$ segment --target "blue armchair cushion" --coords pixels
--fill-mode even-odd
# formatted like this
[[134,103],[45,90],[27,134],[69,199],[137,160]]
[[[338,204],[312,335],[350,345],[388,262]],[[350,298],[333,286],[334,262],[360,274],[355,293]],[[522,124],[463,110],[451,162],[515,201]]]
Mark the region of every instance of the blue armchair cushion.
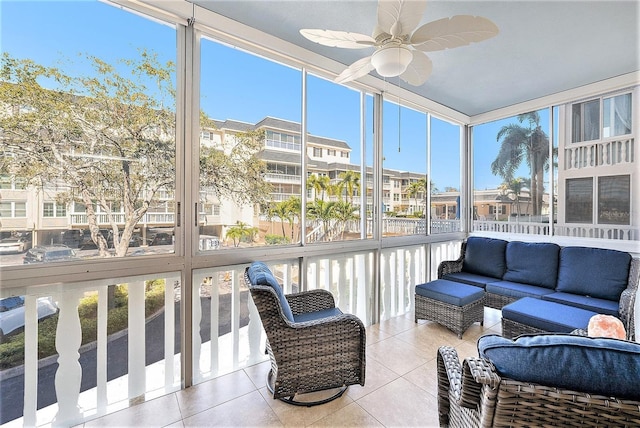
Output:
[[477,343],[480,356],[491,361],[501,376],[524,382],[528,382],[624,399],[640,400],[640,344],[615,339],[599,338],[571,335],[546,334],[533,336],[521,336],[514,341],[496,335],[482,336]]
[[507,241],[497,239],[481,237],[469,237],[466,243],[466,247],[463,262],[463,271],[501,279],[505,271],[506,266],[505,253]]
[[337,316],[343,314],[339,308],[330,308],[322,310],[311,312],[302,313],[294,315],[294,319],[296,323],[302,322],[313,321],[325,318]]
[[556,287],[558,271],[558,263],[560,247],[553,243],[532,243],[512,241],[507,244],[506,251],[506,271],[502,279],[510,281],[534,285],[552,289]]
[[271,272],[267,265],[262,262],[253,262],[247,272],[250,282],[256,285],[264,285],[271,286],[275,291],[284,315],[289,321],[294,322],[294,317],[292,311],[280,285]]
[[595,248],[579,247],[563,247],[560,252],[560,264],[559,269],[557,291],[576,294],[615,301],[619,301],[622,292],[627,287],[629,270],[631,261],[631,254],[621,251]]

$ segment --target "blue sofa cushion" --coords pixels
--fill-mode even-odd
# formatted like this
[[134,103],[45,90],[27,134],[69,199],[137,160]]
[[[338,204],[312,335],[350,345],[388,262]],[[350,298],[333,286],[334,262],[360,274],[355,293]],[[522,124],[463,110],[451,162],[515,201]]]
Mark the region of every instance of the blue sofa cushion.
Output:
[[502,318],[513,321],[550,332],[569,333],[576,329],[587,329],[588,324],[591,317],[597,314],[596,312],[530,297],[525,297],[502,307]]
[[559,269],[557,291],[588,296],[615,301],[619,301],[621,293],[627,286],[631,257],[629,253],[614,250],[580,247],[563,247],[560,252],[560,264]]
[[300,322],[313,321],[325,318],[341,315],[344,313],[338,308],[331,308],[313,312],[308,312],[294,315],[294,319],[296,323]]
[[640,394],[640,356],[640,344],[620,340],[603,338],[594,338],[572,335],[546,335],[522,336],[513,341],[496,335],[484,336],[478,340],[478,350],[480,356],[491,361],[501,376],[524,382],[529,382],[582,392],[624,399],[640,400]]
[[558,264],[560,247],[553,243],[532,243],[512,241],[507,244],[506,251],[506,271],[502,279],[514,282],[529,284],[552,289],[556,287],[558,268]]
[[481,299],[484,295],[484,290],[478,287],[442,279],[438,279],[424,284],[417,285],[415,291],[418,295],[455,306],[462,307]]
[[466,247],[463,262],[463,271],[485,276],[498,278],[502,278],[506,267],[505,253],[507,241],[497,239],[481,237],[469,237],[466,243]]
[[592,297],[560,292],[543,295],[541,299],[573,306],[602,314],[604,314],[619,317],[619,302],[604,299],[600,299]]
[[543,295],[553,293],[553,290],[544,287],[508,281],[496,281],[498,282],[489,283],[485,288],[487,292],[504,296],[520,298],[521,297],[528,297],[526,296],[541,298]]
[[256,285],[264,285],[271,286],[275,291],[284,315],[289,321],[294,322],[294,317],[292,311],[279,283],[276,280],[268,266],[262,262],[253,262],[250,266],[247,272],[250,282]]
[[444,275],[442,279],[453,281],[475,286],[484,288],[488,283],[495,282],[500,280],[500,278],[490,277],[475,274],[461,271]]

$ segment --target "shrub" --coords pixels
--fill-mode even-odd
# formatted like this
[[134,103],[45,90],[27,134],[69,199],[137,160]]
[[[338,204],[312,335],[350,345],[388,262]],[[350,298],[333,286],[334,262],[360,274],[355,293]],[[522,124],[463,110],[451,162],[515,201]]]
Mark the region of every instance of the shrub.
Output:
[[280,235],[272,234],[268,234],[266,235],[265,236],[265,241],[267,245],[273,245],[284,244],[289,243],[289,240],[285,237]]

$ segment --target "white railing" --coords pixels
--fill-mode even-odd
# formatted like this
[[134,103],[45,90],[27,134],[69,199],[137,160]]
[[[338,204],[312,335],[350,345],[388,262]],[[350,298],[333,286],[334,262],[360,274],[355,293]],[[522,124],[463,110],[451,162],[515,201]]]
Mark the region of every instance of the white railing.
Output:
[[271,173],[266,173],[264,177],[266,181],[273,182],[282,182],[301,183],[301,175],[282,174],[274,173],[269,172]]
[[[175,221],[175,213],[155,213],[151,212],[145,214],[138,224],[147,224],[151,225],[158,224],[173,224]],[[97,213],[97,224],[110,224],[110,219],[112,219],[118,224],[125,224],[125,213],[115,213],[110,216],[105,213]],[[88,225],[88,218],[86,213],[70,213],[70,221],[71,225]],[[201,221],[204,221],[203,215],[201,215]]]
[[[611,225],[607,226],[601,225],[584,225],[580,224],[568,225],[560,225],[554,224],[553,229],[555,236],[560,236],[607,239],[622,240],[640,240],[640,229],[629,226]],[[473,231],[496,232],[514,234],[545,235],[550,235],[550,226],[548,222],[506,221],[489,221],[477,220],[473,222]]]
[[603,166],[611,166],[619,164],[630,163],[634,162],[634,138],[627,139],[581,144],[574,143],[564,149],[564,153],[565,159],[564,166],[566,170],[576,169],[591,168]]
[[[18,424],[25,426],[72,426],[128,406],[130,402],[151,399],[180,389],[180,354],[175,352],[176,305],[179,305],[180,287],[179,272],[161,277],[139,277],[114,279],[97,285],[95,281],[89,282],[35,287],[24,296],[24,307],[15,309],[24,311],[24,364],[0,372],[3,401],[10,402],[14,414],[3,413],[1,423]],[[37,300],[45,296],[57,305],[57,326],[55,330],[55,349],[58,354],[39,359],[39,330],[54,319],[39,320]],[[148,280],[164,281],[164,306],[148,318],[145,314],[145,293]],[[112,313],[109,307],[110,284],[118,284],[126,288],[127,310]],[[108,325],[113,321],[112,317],[127,318],[127,324],[123,330],[108,335]],[[95,330],[94,340],[82,345],[83,325]],[[96,301],[94,312],[86,312],[86,300]],[[12,295],[11,290],[2,290],[2,297]],[[146,359],[157,360],[147,365]],[[91,378],[83,379],[89,373]]]

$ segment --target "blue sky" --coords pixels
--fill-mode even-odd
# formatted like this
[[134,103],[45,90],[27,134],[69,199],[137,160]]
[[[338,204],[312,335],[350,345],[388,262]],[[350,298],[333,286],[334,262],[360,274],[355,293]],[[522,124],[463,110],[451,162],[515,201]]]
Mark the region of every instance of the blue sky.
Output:
[[[15,57],[31,59],[44,65],[59,66],[72,74],[88,74],[91,68],[79,61],[78,53],[89,53],[114,64],[118,59],[136,57],[141,47],[158,53],[162,61],[175,61],[176,37],[172,28],[96,1],[1,1],[0,5],[0,48]],[[300,71],[250,55],[240,50],[206,40],[202,42],[201,93],[201,108],[214,119],[231,119],[255,123],[268,115],[299,122],[301,117],[301,75]],[[313,76],[308,81],[309,105],[307,113],[309,133],[345,141],[352,147],[351,163],[359,163],[360,121],[359,117],[360,93]],[[426,123],[424,114],[403,108],[399,116],[397,106],[385,103],[384,122],[384,167],[422,173],[426,172]],[[459,187],[459,129],[441,120],[434,120],[432,132],[432,179],[441,191],[448,186]],[[490,174],[489,166],[499,147],[496,138],[497,130],[510,121],[501,121],[476,127],[474,134],[476,144],[475,189],[494,188],[503,180]],[[367,103],[367,145],[371,144],[371,96]],[[370,147],[366,163],[372,164]],[[525,165],[521,175],[528,175]],[[398,119],[402,124],[398,133]]]

